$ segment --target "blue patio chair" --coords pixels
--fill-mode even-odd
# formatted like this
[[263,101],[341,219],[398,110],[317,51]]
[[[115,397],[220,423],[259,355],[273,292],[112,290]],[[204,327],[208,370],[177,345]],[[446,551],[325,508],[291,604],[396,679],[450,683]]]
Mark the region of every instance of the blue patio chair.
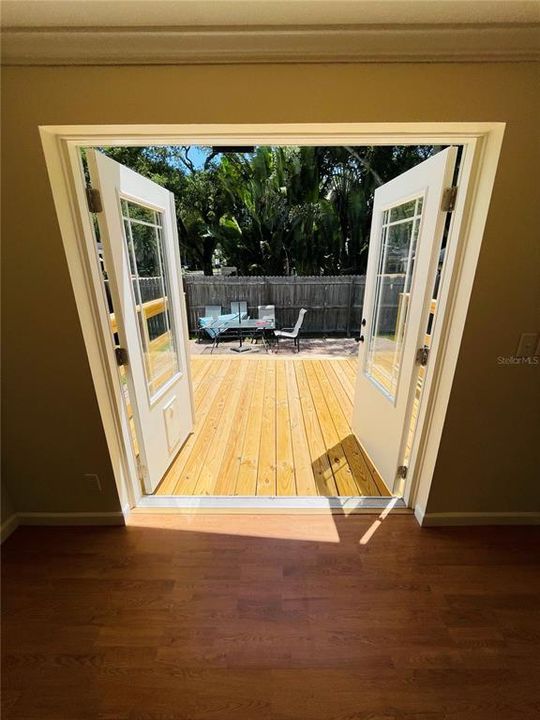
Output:
[[197,342],[200,343],[203,337],[210,336],[213,340],[213,336],[206,330],[211,328],[213,320],[217,320],[221,315],[222,310],[221,306],[214,305],[205,306],[205,312],[204,316],[199,318],[197,322]]

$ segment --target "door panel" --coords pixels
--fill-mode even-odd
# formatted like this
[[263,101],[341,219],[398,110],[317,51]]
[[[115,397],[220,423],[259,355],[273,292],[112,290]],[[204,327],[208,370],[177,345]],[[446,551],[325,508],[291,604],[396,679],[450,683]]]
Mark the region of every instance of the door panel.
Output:
[[429,312],[440,247],[444,230],[446,214],[441,208],[443,190],[451,185],[457,153],[457,148],[448,148],[377,189],[375,193],[363,314],[363,342],[360,346],[352,428],[359,440],[371,458],[390,490],[394,487],[397,470],[403,455],[404,431],[410,412],[418,371],[415,361],[417,349],[423,346],[423,337]]
[[129,359],[124,375],[128,385],[137,437],[141,474],[147,492],[153,492],[193,427],[191,391],[187,369],[188,352],[183,319],[185,312],[178,247],[175,229],[174,200],[169,191],[96,151],[88,151],[88,161],[92,185],[100,190],[103,211],[97,215],[115,313],[115,324],[121,346],[127,349]]

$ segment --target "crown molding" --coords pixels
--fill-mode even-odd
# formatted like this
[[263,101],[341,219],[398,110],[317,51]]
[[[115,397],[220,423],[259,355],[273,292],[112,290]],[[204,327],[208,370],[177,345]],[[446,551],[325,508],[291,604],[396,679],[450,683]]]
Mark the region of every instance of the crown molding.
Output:
[[540,24],[525,25],[508,23],[493,25],[427,25],[288,26],[177,28],[41,28],[37,29],[7,28],[2,32],[2,61],[5,66],[178,64],[272,63],[325,62],[513,62],[536,61],[540,56]]

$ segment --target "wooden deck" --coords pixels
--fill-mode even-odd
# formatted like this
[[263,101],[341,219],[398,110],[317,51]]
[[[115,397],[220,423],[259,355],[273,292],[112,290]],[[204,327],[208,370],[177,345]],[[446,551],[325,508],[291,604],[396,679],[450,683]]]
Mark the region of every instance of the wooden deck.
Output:
[[252,357],[193,357],[191,361],[196,410],[196,428],[176,458],[156,491],[156,495],[284,496],[390,496],[389,491],[353,435],[350,426],[357,360]]

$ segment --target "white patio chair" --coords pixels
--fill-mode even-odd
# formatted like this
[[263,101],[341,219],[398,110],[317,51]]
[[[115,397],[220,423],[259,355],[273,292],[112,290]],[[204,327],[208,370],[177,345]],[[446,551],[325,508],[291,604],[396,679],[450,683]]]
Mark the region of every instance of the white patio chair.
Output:
[[299,353],[299,335],[307,309],[302,308],[299,313],[295,326],[292,328],[284,328],[280,330],[275,330],[274,333],[276,340],[276,352],[278,352],[280,338],[288,339],[292,339],[297,350]]
[[258,307],[258,318],[260,319],[273,321],[275,324],[275,305],[262,305]]

